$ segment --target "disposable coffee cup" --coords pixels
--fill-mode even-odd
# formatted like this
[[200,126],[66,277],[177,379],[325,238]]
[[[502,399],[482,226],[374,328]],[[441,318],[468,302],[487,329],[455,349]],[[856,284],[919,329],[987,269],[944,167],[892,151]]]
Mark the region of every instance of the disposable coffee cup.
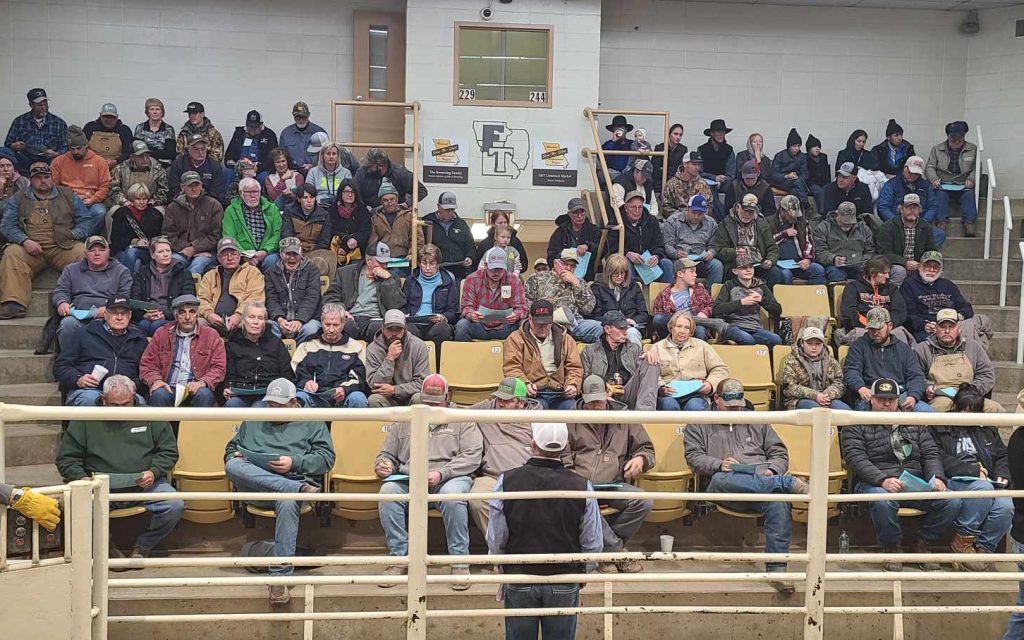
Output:
[[673,550],[674,536],[670,535],[661,535],[660,538],[661,551],[665,553],[671,553]]
[[98,364],[94,366],[91,374],[97,381],[102,380],[108,373],[108,369]]

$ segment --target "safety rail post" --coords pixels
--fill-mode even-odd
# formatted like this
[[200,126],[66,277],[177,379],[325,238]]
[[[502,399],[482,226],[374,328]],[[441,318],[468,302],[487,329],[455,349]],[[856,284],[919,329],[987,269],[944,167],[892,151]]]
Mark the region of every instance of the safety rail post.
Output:
[[823,408],[812,410],[810,471],[810,499],[807,517],[807,551],[808,559],[805,571],[805,595],[804,640],[824,640],[824,629],[825,567],[827,548],[828,493],[830,449],[831,411]]
[[428,456],[429,426],[428,417],[430,410],[426,405],[413,405],[411,409],[412,415],[410,423],[410,468],[409,473],[408,538],[407,627],[407,640],[426,640],[427,581],[427,567],[426,563],[428,522]]
[[[65,545],[71,544],[71,599],[70,622],[72,640],[91,640],[93,628],[92,610],[93,602],[92,589],[93,569],[91,557],[93,517],[92,507],[94,482],[85,480],[78,480],[70,483],[70,499],[65,502],[64,519],[70,519],[70,541],[65,540]],[[68,527],[64,534],[68,536]]]
[[[1020,365],[1024,364],[1024,266],[1022,266],[1022,271],[1020,281],[1019,297],[1018,302],[1018,321],[1017,340],[1016,363]],[[1018,243],[1018,250],[1023,261],[1024,259],[1024,241]]]
[[4,416],[2,411],[0,411],[0,482],[4,482],[6,479],[6,450],[5,443],[6,437]]
[[990,250],[992,226],[993,206],[994,190],[996,186],[996,178],[991,158],[987,158],[986,163],[988,171],[986,214],[984,250],[983,257],[986,260],[990,258]]
[[979,203],[982,169],[982,154],[984,150],[984,145],[981,125],[975,126],[978,148],[975,161],[975,187],[974,191],[975,205],[976,211]]
[[1003,199],[1003,206],[1004,216],[1001,267],[1000,292],[999,307],[1006,307],[1006,300],[1008,284],[1008,266],[1010,237],[1013,227],[1011,208],[1009,196],[1004,194]]
[[620,216],[618,210],[613,210],[614,216],[614,221],[611,220],[601,191],[599,187],[597,168],[595,164],[594,157],[597,153],[590,149],[584,148],[581,153],[588,161],[592,178],[594,182],[595,186],[594,196],[597,201],[600,214],[602,221],[602,227],[617,230],[619,239],[619,253],[624,253],[624,227]]
[[92,534],[92,580],[93,584],[92,595],[92,606],[99,611],[92,619],[93,640],[103,640],[107,639],[108,615],[108,571],[109,549],[109,475],[96,475],[92,502],[94,511]]

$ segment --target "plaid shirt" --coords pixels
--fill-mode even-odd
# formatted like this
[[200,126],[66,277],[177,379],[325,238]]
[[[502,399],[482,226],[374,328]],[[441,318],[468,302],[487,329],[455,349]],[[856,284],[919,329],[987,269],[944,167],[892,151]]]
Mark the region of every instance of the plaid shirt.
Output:
[[9,147],[12,143],[20,141],[30,145],[38,145],[62,153],[67,152],[67,126],[64,120],[50,113],[46,115],[42,126],[38,126],[30,111],[15,118],[12,123],[4,143],[4,147]]
[[960,157],[963,150],[963,146],[959,150],[955,150],[947,144],[947,152],[949,159],[948,172],[954,175],[957,175],[961,173],[960,161]]
[[[480,306],[495,310],[501,310],[512,309],[520,320],[525,319],[528,314],[524,289],[522,282],[519,278],[507,272],[503,277],[499,286],[492,291],[488,286],[486,270],[480,269],[469,275],[465,281],[462,300],[461,314],[464,318],[469,312],[477,311]],[[505,286],[511,286],[511,296],[507,299],[501,297],[501,289]],[[493,328],[501,325],[501,323],[488,323],[484,325]]]
[[254,245],[258,248],[266,235],[267,227],[261,208],[258,206],[251,208],[244,204],[242,206],[243,214],[246,224],[253,238]]
[[903,251],[903,257],[907,260],[914,260],[914,252],[916,240],[916,225],[911,227],[904,227],[905,241]]

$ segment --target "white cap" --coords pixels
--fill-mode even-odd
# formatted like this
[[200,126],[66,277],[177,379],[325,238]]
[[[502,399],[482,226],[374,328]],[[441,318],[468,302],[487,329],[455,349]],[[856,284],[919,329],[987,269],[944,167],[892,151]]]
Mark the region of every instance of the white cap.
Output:
[[327,145],[329,141],[329,136],[324,132],[316,132],[311,136],[309,145],[307,148],[307,152],[312,153],[319,153],[323,147]]
[[536,423],[532,425],[532,438],[539,448],[545,451],[552,452],[562,451],[566,446],[568,438],[568,431],[566,423]]
[[263,399],[264,402],[271,402],[277,404],[286,404],[291,400],[296,398],[296,387],[291,381],[285,378],[277,378],[268,385],[266,393]]
[[504,250],[498,247],[493,247],[484,254],[484,266],[488,269],[498,269],[507,270],[508,257]]

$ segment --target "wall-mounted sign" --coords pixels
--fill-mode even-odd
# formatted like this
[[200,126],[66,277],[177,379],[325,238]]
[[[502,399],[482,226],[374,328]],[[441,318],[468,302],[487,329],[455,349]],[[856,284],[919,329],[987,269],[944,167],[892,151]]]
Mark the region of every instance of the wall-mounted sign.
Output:
[[481,172],[483,176],[516,179],[530,166],[531,149],[529,132],[525,129],[511,128],[506,122],[494,121],[474,121],[473,126],[474,137],[481,152]]
[[457,184],[468,184],[469,178],[468,159],[469,147],[466,139],[459,137],[448,137],[439,136],[425,138],[423,146],[423,182],[428,183]]
[[534,145],[532,185],[537,186],[577,187],[578,169],[577,161],[579,153],[578,145],[571,142],[543,140],[535,140]]

